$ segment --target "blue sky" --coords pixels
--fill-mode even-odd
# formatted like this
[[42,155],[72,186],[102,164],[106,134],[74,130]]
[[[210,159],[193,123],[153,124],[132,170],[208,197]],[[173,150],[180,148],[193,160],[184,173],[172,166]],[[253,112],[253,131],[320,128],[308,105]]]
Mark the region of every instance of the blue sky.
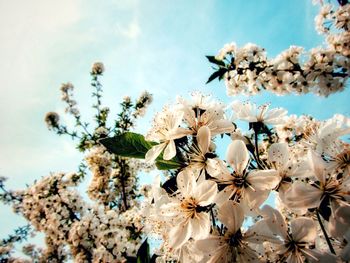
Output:
[[[72,81],[76,88],[76,97],[85,116],[91,116],[90,102],[89,71],[93,61],[103,61],[107,69],[103,81],[105,91],[104,104],[110,106],[113,114],[117,112],[117,106],[124,94],[135,97],[145,89],[154,94],[154,102],[145,118],[140,122],[137,131],[145,132],[154,113],[161,109],[165,103],[174,101],[176,94],[186,96],[190,91],[197,90],[212,94],[226,103],[237,98],[227,97],[224,84],[217,81],[204,85],[212,71],[204,55],[214,55],[225,43],[234,41],[241,46],[250,41],[264,47],[271,58],[291,45],[301,45],[307,50],[323,43],[323,38],[314,31],[314,18],[319,8],[311,5],[311,0],[229,1],[200,0],[194,1],[132,1],[64,0],[58,1],[44,0],[22,1],[18,0],[8,1],[0,0],[0,75],[1,79],[0,114],[1,127],[0,146],[0,175],[9,177],[8,184],[10,188],[19,189],[50,172],[75,170],[77,162],[82,158],[69,138],[59,137],[47,130],[43,120],[45,113],[52,110],[62,112],[64,107],[60,100],[59,87],[62,82]],[[350,97],[348,91],[333,95],[326,99],[312,95],[279,97],[269,94],[260,95],[251,99],[259,103],[271,102],[273,106],[284,106],[290,113],[301,114],[306,113],[322,119],[331,117],[335,113],[349,114],[349,107],[345,107]],[[24,221],[12,214],[10,209],[0,204],[0,238],[4,237],[12,227],[22,225]],[[248,97],[237,97],[244,100]]]

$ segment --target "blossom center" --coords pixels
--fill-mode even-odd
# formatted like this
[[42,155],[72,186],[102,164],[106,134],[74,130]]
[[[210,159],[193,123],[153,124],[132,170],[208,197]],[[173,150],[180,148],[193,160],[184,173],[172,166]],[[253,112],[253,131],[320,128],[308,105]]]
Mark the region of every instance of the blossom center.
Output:
[[193,218],[197,215],[195,214],[199,211],[197,211],[200,206],[198,205],[198,201],[192,197],[185,199],[181,202],[181,208],[186,215],[186,218]]
[[229,237],[229,245],[235,247],[239,246],[241,243],[243,236],[241,231],[240,228],[237,232]]

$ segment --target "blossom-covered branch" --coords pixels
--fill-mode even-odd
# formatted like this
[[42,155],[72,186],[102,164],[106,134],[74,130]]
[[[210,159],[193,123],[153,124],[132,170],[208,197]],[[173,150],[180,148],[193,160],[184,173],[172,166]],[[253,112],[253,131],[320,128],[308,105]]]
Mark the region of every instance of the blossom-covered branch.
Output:
[[350,31],[350,4],[340,5],[335,11],[331,5],[322,6],[320,13],[316,18],[316,27],[319,32],[325,34],[327,45],[315,48],[306,53],[302,47],[292,46],[272,59],[267,58],[265,49],[254,44],[249,43],[242,47],[238,47],[235,43],[226,44],[219,52],[216,56],[207,56],[208,60],[215,65],[215,72],[209,77],[208,83],[217,78],[220,80],[224,79],[228,95],[232,96],[240,94],[254,95],[264,90],[269,91],[278,95],[283,95],[292,93],[297,94],[303,94],[311,92],[321,96],[327,96],[333,93],[341,91],[345,88],[350,74]]

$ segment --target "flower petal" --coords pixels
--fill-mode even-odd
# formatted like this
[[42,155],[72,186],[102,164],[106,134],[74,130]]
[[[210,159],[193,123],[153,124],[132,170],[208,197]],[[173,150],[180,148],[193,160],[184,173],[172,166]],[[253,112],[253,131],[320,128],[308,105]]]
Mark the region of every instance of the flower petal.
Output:
[[268,159],[270,163],[275,164],[278,169],[282,169],[288,161],[289,157],[289,153],[288,144],[286,143],[273,143],[268,150]]
[[218,193],[217,194],[214,200],[215,203],[219,206],[223,205],[226,201],[228,201],[233,194],[233,191],[231,187],[229,186],[228,186],[223,189],[223,190]]
[[279,183],[280,182],[280,178],[278,175],[277,171],[273,170],[256,170],[251,172],[247,175],[246,179],[251,185],[255,190],[271,190],[276,187]]
[[304,261],[301,254],[298,250],[294,250],[293,252],[288,252],[290,253],[286,260],[286,263],[304,263]]
[[245,241],[257,244],[261,244],[266,241],[277,244],[283,244],[283,242],[270,231],[266,220],[260,220],[253,225],[246,231],[244,235],[244,239]]
[[245,188],[243,194],[243,198],[242,203],[247,202],[248,207],[251,209],[256,209],[260,207],[268,197],[269,195],[269,191],[267,190],[254,190],[250,188]]
[[206,180],[201,183],[198,186],[195,190],[194,197],[198,201],[200,206],[206,206],[211,204],[214,200],[217,194],[217,189],[218,191],[217,185],[215,182],[207,180]]
[[169,134],[168,138],[169,140],[173,140],[181,138],[189,135],[193,133],[194,132],[190,130],[182,127],[177,127],[173,129]]
[[242,174],[247,165],[249,160],[249,156],[248,151],[244,142],[240,140],[235,140],[231,142],[231,143],[228,147],[226,154],[226,159],[229,164],[233,167],[238,174]]
[[285,195],[285,200],[284,200],[287,207],[294,209],[301,209],[316,208],[320,205],[323,192],[319,189],[309,184],[300,182],[295,182],[290,189]]
[[149,163],[155,162],[154,161],[160,154],[166,146],[168,144],[164,143],[162,143],[154,146],[146,153],[145,157],[145,161]]
[[211,132],[208,126],[204,126],[200,127],[197,133],[197,139],[198,145],[202,153],[204,154],[208,152],[209,147],[211,140]]
[[287,240],[288,236],[288,229],[285,221],[281,213],[277,210],[268,205],[266,205],[262,208],[262,212],[263,216],[266,220],[268,226],[272,233],[277,235],[281,237],[285,240]]
[[292,236],[294,241],[299,242],[304,242],[308,243],[314,241],[316,238],[317,234],[317,230],[313,220],[310,218],[302,217],[298,217],[300,218],[293,219],[290,224]]
[[264,117],[264,123],[267,124],[279,124],[283,123],[283,117],[286,116],[287,112],[288,111],[282,108],[275,108],[270,110],[269,110]]
[[240,206],[240,204],[229,200],[229,201],[225,202],[219,209],[218,214],[218,219],[227,227],[229,232],[234,234],[235,233],[240,229],[244,220],[244,214],[243,210]]
[[312,169],[313,169],[314,174],[319,181],[320,181],[322,185],[325,185],[326,179],[325,177],[326,171],[324,162],[320,156],[316,155],[316,153],[312,151],[309,151],[308,155]]
[[205,239],[195,241],[194,245],[196,249],[204,254],[211,258],[206,262],[209,263],[227,262],[226,258],[228,254],[229,250],[229,247],[225,237],[221,236],[216,236],[212,235]]
[[335,255],[327,253],[327,252],[320,251],[316,249],[303,248],[301,249],[300,249],[302,253],[310,262],[315,263],[313,262],[322,263],[336,263],[337,261],[337,259]]
[[194,189],[196,184],[194,176],[189,172],[187,170],[183,170],[178,174],[176,179],[177,185],[177,186],[183,197],[185,197],[192,194],[193,190]]
[[175,225],[170,229],[169,234],[169,245],[174,249],[180,248],[183,244],[187,242],[187,241],[191,236],[192,231],[191,226],[192,225],[187,223],[189,222],[182,222],[180,223]]
[[222,181],[227,181],[232,180],[231,172],[228,170],[225,164],[222,160],[216,159],[208,159],[206,163],[206,171],[212,176]]
[[226,133],[230,133],[234,131],[235,128],[232,122],[229,121],[224,119],[220,119],[213,122],[210,126],[212,132],[212,136],[214,136],[218,134]]
[[209,235],[210,231],[210,218],[208,214],[206,213],[198,213],[193,219],[189,220],[191,225],[192,230],[192,234],[191,237],[196,240],[205,238]]
[[350,230],[348,230],[344,237],[345,237],[345,238],[347,242],[346,246],[343,249],[340,256],[341,256],[341,258],[345,261],[349,261],[350,259]]
[[350,205],[346,204],[341,204],[338,208],[334,209],[329,221],[328,228],[330,233],[333,237],[337,237],[341,239],[342,239],[350,227]]
[[176,148],[174,140],[170,140],[167,145],[164,151],[164,155],[163,156],[164,160],[169,160],[173,158],[176,154]]

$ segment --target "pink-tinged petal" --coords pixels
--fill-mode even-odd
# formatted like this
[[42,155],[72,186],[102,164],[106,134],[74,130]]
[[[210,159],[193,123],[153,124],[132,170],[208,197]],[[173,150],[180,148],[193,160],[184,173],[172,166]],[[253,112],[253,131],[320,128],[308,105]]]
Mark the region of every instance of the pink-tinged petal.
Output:
[[323,192],[319,189],[309,184],[300,182],[295,182],[287,193],[285,193],[285,205],[290,208],[293,209],[301,209],[316,208],[320,205]]
[[295,251],[291,252],[290,253],[286,260],[286,263],[304,263],[304,260],[301,254],[298,250],[293,250]]
[[262,244],[262,243],[267,241],[276,244],[283,244],[283,241],[282,241],[271,232],[268,225],[266,220],[260,220],[253,225],[245,232],[244,236],[244,240],[251,243]]
[[292,168],[293,168],[292,175],[293,176],[301,178],[305,177],[309,177],[312,172],[312,167],[311,169],[309,160],[305,159],[306,160],[301,160],[301,161],[294,164]]
[[209,214],[205,213],[198,213],[194,218],[189,220],[189,224],[191,224],[192,232],[192,233],[191,237],[196,240],[203,239],[207,237],[209,235],[210,231],[210,219]]
[[184,112],[182,111],[179,111],[175,112],[171,112],[172,116],[171,115],[171,120],[172,122],[170,126],[173,128],[175,128],[179,127],[182,122],[184,116]]
[[228,186],[223,189],[223,190],[218,193],[217,194],[214,200],[215,203],[219,206],[220,206],[230,199],[233,194],[233,190],[231,186]]
[[241,227],[244,220],[244,214],[243,210],[240,206],[240,204],[229,200],[229,201],[225,202],[219,209],[218,214],[218,219],[227,227],[229,232],[233,234],[235,234]]
[[316,153],[312,151],[311,150],[308,154],[309,160],[310,160],[310,164],[314,173],[314,174],[316,177],[321,183],[321,185],[325,185],[326,180],[325,176],[326,172],[326,170],[324,162],[320,156],[316,155]]
[[258,255],[256,251],[251,248],[248,245],[244,244],[240,245],[242,246],[237,247],[237,259],[236,257],[237,262],[251,262],[256,263],[261,262]]
[[250,204],[247,197],[243,198],[242,198],[240,202],[240,205],[244,212],[245,216],[253,217],[257,217],[261,214],[260,209],[259,207],[253,207],[253,204]]
[[[179,252],[178,261],[179,262],[199,262],[203,259],[204,255],[194,247],[194,242],[190,241],[189,241],[184,244]],[[152,260],[151,262],[153,262]]]
[[174,217],[178,215],[179,214],[181,210],[180,209],[181,204],[180,202],[176,200],[172,200],[172,202],[165,204],[161,205],[159,208],[159,212],[160,216],[169,217]]
[[226,239],[222,236],[214,236],[212,235],[205,239],[195,241],[194,245],[196,249],[209,257],[209,259],[206,263],[216,263],[227,262],[226,258],[228,254],[229,250],[229,247]]
[[286,143],[273,143],[268,150],[268,159],[270,163],[275,164],[277,168],[282,169],[288,161],[289,159],[289,153],[288,144]]
[[248,187],[249,188],[245,188],[243,194],[243,202],[246,201],[250,209],[256,209],[260,207],[265,201],[268,198],[269,194],[269,190],[254,190]]
[[343,249],[340,255],[343,260],[347,262],[350,261],[350,230],[348,230],[344,237],[345,237],[345,238],[347,242],[346,246]]
[[214,136],[218,134],[229,133],[233,132],[235,129],[235,128],[232,122],[227,120],[221,119],[222,120],[217,120],[213,122],[210,126],[212,133],[211,135]]
[[183,170],[185,171],[182,171],[178,174],[176,179],[178,188],[183,197],[186,197],[192,194],[193,190],[194,189],[196,184],[194,176],[189,172],[187,170]]
[[289,182],[282,181],[280,185],[279,184],[278,193],[279,197],[284,204],[285,201],[285,195],[290,189],[292,185],[292,184],[293,183]]
[[334,211],[334,216],[340,224],[348,225],[350,229],[350,204],[348,204],[344,202],[345,203],[341,203],[339,207]]
[[278,172],[274,170],[254,170],[248,174],[246,179],[253,189],[258,190],[270,190],[274,189],[278,185],[280,181],[280,177],[278,176]]
[[145,160],[146,162],[150,163],[154,162],[156,158],[160,155],[163,150],[167,145],[166,143],[163,143],[156,145],[151,148],[146,154],[145,156]]
[[206,163],[207,164],[206,169],[209,174],[217,179],[221,180],[222,181],[227,181],[232,180],[231,172],[229,171],[223,161],[218,159],[208,159]]
[[219,247],[211,254],[210,255],[210,259],[205,263],[217,263],[226,262],[230,262],[230,257],[231,259],[230,252],[230,248],[228,244],[224,245],[226,246]]
[[274,209],[268,205],[266,205],[262,208],[262,212],[263,216],[266,220],[266,222],[268,226],[272,233],[281,237],[285,240],[289,239],[288,238],[288,229],[284,219],[280,212],[278,210]]
[[235,140],[231,142],[231,143],[228,147],[226,154],[226,159],[229,164],[233,167],[238,174],[242,174],[247,165],[249,160],[249,156],[248,151],[244,142],[240,140]]
[[208,126],[204,126],[200,127],[197,133],[197,139],[198,145],[200,149],[203,154],[207,153],[210,145],[211,139],[211,132]]
[[193,131],[192,131],[188,129],[186,129],[182,127],[176,127],[178,128],[174,128],[169,135],[168,140],[173,140],[177,139],[193,134]]
[[317,234],[317,230],[314,222],[312,219],[304,217],[298,217],[300,218],[293,219],[290,224],[291,228],[291,233],[294,241],[299,242],[304,242],[308,243],[314,241],[315,241]]
[[285,117],[288,111],[282,108],[275,108],[268,111],[264,118],[264,123],[267,124],[280,124],[282,121],[283,123],[283,117]]
[[336,263],[337,261],[337,259],[335,255],[324,252],[318,251],[320,250],[314,249],[313,249],[304,248],[300,249],[302,254],[307,258],[309,262],[316,263],[316,262],[321,263]]
[[350,228],[350,205],[346,204],[343,204],[335,209],[334,209],[333,213],[330,218],[328,226],[328,229],[330,233],[333,237],[336,237],[342,239],[346,233]]
[[256,112],[257,110],[256,105],[251,103],[244,103],[240,102],[242,103],[235,103],[235,105],[233,105],[233,110],[239,113],[237,114],[239,119],[248,121],[249,122],[257,122]]
[[194,244],[195,247],[199,250],[205,252],[209,252],[214,251],[219,247],[225,246],[227,244],[225,238],[222,236],[216,236],[212,235],[207,238],[202,240],[196,240]]
[[205,181],[206,180],[205,178],[206,176],[205,169],[202,169],[198,171],[194,171],[194,175],[196,175],[193,177],[197,178],[197,185]]
[[175,143],[172,139],[167,145],[164,151],[164,155],[163,156],[164,160],[169,160],[173,158],[176,154],[176,148]]
[[200,206],[206,206],[212,204],[217,194],[218,189],[216,183],[212,181],[206,180],[198,185],[198,186],[195,190],[194,194],[194,198],[198,201]]
[[183,244],[187,242],[191,236],[192,231],[191,226],[192,225],[187,223],[189,222],[182,222],[178,224],[177,224],[170,229],[169,234],[169,245],[174,249],[180,248]]

